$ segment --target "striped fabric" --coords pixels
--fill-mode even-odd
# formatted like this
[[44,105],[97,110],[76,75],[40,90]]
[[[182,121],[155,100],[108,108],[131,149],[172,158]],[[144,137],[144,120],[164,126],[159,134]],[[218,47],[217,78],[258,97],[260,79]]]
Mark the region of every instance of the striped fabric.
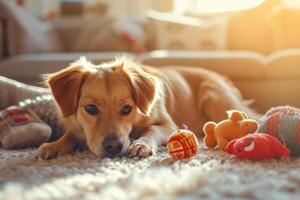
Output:
[[271,108],[260,120],[260,124],[258,130],[259,133],[265,133],[270,134],[278,138],[282,143],[286,145],[289,150],[290,150],[292,155],[296,156],[300,156],[300,109],[295,108],[288,106],[278,106],[280,107]]
[[45,95],[38,96],[34,98],[24,99],[25,100],[19,102],[19,106],[20,106],[35,113],[39,118],[51,127],[52,131],[52,133],[49,141],[53,141],[56,140],[61,137],[64,131],[64,129],[62,123],[60,123],[59,116],[56,108],[55,103],[51,95],[47,94]]

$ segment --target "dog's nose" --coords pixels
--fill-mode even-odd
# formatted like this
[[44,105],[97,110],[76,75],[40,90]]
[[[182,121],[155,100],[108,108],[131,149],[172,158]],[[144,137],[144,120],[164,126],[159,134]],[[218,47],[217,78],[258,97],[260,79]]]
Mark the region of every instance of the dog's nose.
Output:
[[116,136],[107,136],[104,140],[102,144],[104,150],[107,155],[107,156],[112,157],[116,156],[118,154],[122,151],[123,146],[121,142],[120,142],[118,137]]

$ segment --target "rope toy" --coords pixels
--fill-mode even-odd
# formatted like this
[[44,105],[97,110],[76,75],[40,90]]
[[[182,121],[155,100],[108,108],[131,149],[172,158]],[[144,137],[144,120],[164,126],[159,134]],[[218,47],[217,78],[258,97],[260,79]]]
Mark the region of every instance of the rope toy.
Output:
[[198,153],[199,149],[199,145],[198,140],[194,133],[188,130],[184,129],[180,129],[176,131],[169,137],[167,144],[167,147],[169,155],[174,159],[177,160],[186,159],[196,155]]

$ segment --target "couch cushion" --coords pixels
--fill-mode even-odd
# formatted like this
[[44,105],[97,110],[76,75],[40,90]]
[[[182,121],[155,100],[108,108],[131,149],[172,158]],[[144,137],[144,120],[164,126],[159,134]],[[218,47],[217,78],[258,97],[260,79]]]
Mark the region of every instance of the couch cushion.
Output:
[[287,49],[289,50],[284,50],[276,52],[269,56],[266,60],[265,67],[265,71],[266,77],[271,78],[283,78],[281,79],[288,78],[299,78],[300,76],[300,49]]
[[283,14],[282,21],[284,22],[283,26],[281,30],[282,31],[284,32],[283,37],[282,39],[284,43],[282,47],[283,48],[299,48],[300,46],[300,36],[299,38],[300,32],[300,9],[298,4],[298,7],[286,7],[282,8],[281,13],[282,16]]
[[257,53],[250,52],[246,52],[218,51],[203,51],[199,52],[193,51],[155,51],[146,54],[141,57],[141,61],[145,64],[152,66],[178,65],[185,66],[201,67],[218,72],[231,78],[237,79],[246,78],[258,78],[264,76],[263,61],[263,56]]
[[[228,50],[243,50],[254,51],[259,52],[265,54],[270,54],[274,49],[274,45],[277,45],[275,40],[278,40],[279,35],[276,32],[277,28],[278,17],[272,18],[274,7],[279,4],[279,0],[268,0],[261,5],[255,8],[237,13],[232,15],[228,23],[227,36],[227,42]],[[275,35],[273,34],[275,30]]]
[[169,13],[164,13],[153,11],[148,13],[149,22],[148,26],[153,38],[152,40],[154,44],[154,49],[173,50],[224,50],[226,47],[226,24],[227,18],[209,19],[201,19],[193,17],[188,17],[180,15]]
[[108,52],[117,51],[134,52],[136,51],[134,46],[136,42],[145,47],[144,35],[144,31],[142,27],[142,23],[139,23],[139,21],[129,17],[125,18],[126,17],[119,18],[111,16],[104,16],[99,19],[98,18],[90,19],[86,18],[84,22],[86,24],[81,24],[77,39],[73,41],[74,45],[71,49],[72,52]]
[[249,99],[253,99],[254,101],[253,107],[262,113],[266,112],[270,107],[274,106],[285,105],[289,105],[297,107],[300,107],[300,88],[299,79],[294,79],[287,78],[283,79],[270,79],[246,80],[242,80],[234,81],[235,85],[240,89],[242,93],[244,98]]
[[0,18],[1,18],[7,21],[8,29],[8,47],[10,55],[14,55],[23,53],[44,52],[53,52],[62,51],[63,47],[60,42],[60,39],[56,32],[53,30],[49,24],[38,20],[37,18],[33,16],[24,8],[20,7],[13,2],[15,1],[0,0]]

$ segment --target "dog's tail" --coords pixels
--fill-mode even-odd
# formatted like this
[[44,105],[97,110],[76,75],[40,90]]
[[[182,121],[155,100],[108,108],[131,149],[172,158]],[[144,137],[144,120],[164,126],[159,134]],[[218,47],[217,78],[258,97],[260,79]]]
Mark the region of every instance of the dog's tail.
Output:
[[216,125],[216,123],[214,122],[208,122],[204,125],[203,130],[205,134],[204,141],[207,147],[209,148],[213,148],[217,146],[217,142],[215,136],[214,137],[214,132]]

